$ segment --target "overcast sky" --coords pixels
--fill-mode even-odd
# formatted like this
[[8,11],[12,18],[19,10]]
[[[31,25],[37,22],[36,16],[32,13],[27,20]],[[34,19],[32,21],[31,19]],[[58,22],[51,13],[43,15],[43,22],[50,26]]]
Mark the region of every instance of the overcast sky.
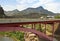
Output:
[[3,5],[1,6],[5,9],[3,10],[10,11],[16,9],[20,10],[20,11],[25,9],[29,7],[31,7],[35,8],[40,6],[44,6],[42,7],[48,10],[56,13],[60,13],[60,0],[0,0],[0,5]]

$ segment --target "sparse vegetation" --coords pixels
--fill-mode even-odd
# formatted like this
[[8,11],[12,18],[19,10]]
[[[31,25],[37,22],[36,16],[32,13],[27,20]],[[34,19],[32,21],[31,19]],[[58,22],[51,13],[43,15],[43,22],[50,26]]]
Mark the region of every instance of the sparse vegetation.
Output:
[[56,19],[60,19],[60,15],[56,15],[55,17]]
[[0,32],[0,36],[4,36],[7,35],[7,36],[12,38],[16,40],[17,41],[24,41],[24,32],[20,32],[16,31],[17,32]]

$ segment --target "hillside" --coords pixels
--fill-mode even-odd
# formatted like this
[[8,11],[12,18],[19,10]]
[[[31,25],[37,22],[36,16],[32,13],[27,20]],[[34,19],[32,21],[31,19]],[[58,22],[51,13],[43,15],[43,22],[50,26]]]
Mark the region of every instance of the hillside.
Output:
[[54,16],[55,14],[52,12],[45,9],[41,6],[40,7],[34,8],[28,8],[24,10],[20,11],[16,9],[12,11],[7,11],[4,13],[8,16],[14,17],[17,18],[38,18],[42,16],[48,16],[46,15],[50,16]]

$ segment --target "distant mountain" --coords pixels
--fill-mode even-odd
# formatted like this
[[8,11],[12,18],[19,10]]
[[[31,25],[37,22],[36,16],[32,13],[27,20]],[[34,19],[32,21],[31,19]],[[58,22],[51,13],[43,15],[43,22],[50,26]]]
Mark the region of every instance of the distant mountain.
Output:
[[5,11],[5,14],[8,16],[13,16],[15,14],[19,13],[20,11],[16,9],[12,11]]
[[39,18],[42,14],[43,16],[46,15],[52,16],[56,15],[52,12],[45,9],[41,6],[40,7],[34,8],[28,8],[22,11],[20,11],[16,9],[12,11],[9,11],[6,13],[9,17],[9,15],[12,16],[17,17],[21,17],[26,18],[24,17],[29,18]]

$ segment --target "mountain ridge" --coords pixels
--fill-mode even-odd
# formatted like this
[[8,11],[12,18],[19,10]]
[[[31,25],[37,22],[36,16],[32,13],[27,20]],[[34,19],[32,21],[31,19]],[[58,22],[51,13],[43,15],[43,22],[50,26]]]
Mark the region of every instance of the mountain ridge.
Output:
[[[26,17],[26,19],[29,15],[31,17],[32,16],[37,17],[39,16],[37,15],[41,16],[41,14],[45,14],[50,16],[54,16],[56,14],[52,12],[45,9],[41,6],[40,7],[34,8],[28,8],[24,10],[20,11],[16,9],[12,11],[8,11],[7,13],[9,13],[8,16],[10,13],[10,16],[19,17]],[[35,15],[33,14],[34,12],[37,16],[33,16]],[[5,14],[6,14],[6,13],[5,12]]]

